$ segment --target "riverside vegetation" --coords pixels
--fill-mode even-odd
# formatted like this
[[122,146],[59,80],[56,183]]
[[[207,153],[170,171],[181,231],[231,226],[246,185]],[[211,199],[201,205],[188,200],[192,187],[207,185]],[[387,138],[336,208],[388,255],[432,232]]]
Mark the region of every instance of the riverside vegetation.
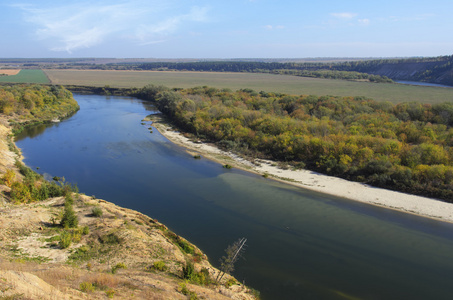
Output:
[[179,128],[228,150],[242,153],[250,157],[270,158],[296,168],[304,168],[377,186],[452,201],[453,196],[453,103],[425,104],[413,102],[395,104],[375,101],[362,97],[343,97],[303,95],[299,96],[264,92],[259,93],[249,89],[244,89],[234,92],[228,89],[201,87],[171,90],[162,86],[148,85],[135,94],[144,99],[153,100],[161,112],[168,116]]
[[158,221],[132,210],[121,208],[111,203],[78,193],[77,187],[66,182],[63,177],[55,177],[49,182],[19,161],[17,155],[14,163],[14,144],[6,139],[11,135],[11,124],[17,129],[26,124],[51,121],[73,113],[78,107],[70,92],[62,87],[24,86],[4,86],[0,90],[1,113],[0,118],[1,173],[0,178],[0,222],[2,229],[0,233],[0,298],[11,299],[33,298],[38,299],[102,299],[106,298],[134,299],[255,299],[258,293],[240,284],[229,275],[221,282],[213,281],[220,271],[211,266],[206,257],[197,247],[171,231]]

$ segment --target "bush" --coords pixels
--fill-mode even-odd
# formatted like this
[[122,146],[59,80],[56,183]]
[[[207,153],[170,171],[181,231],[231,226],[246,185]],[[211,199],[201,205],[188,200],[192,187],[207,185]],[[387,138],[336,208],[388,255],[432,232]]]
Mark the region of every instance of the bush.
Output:
[[189,297],[189,299],[192,300],[197,300],[198,298],[195,292],[189,290],[187,287],[185,282],[181,283],[180,284],[180,292],[184,295],[190,296]]
[[65,203],[71,204],[71,206],[74,202],[74,200],[71,193],[67,193],[65,196]]
[[93,216],[97,217],[101,217],[103,214],[103,212],[101,208],[97,206],[91,209],[93,210],[91,211]]
[[158,262],[154,262],[153,267],[155,270],[162,271],[166,271],[167,269],[167,267],[164,261],[156,261]]
[[92,283],[88,282],[84,282],[80,283],[80,287],[79,285],[81,291],[84,292],[88,293],[89,292],[94,292],[95,288]]
[[194,267],[193,263],[187,261],[185,266],[183,266],[183,278],[186,279],[191,280],[193,275],[195,271],[194,272]]
[[193,254],[194,252],[194,248],[187,242],[181,239],[178,239],[177,242],[178,244],[185,253],[189,254]]
[[106,244],[120,244],[122,241],[120,237],[118,237],[115,233],[111,233],[100,237],[101,243]]
[[9,187],[11,187],[13,183],[16,176],[15,172],[11,169],[7,169],[5,173],[1,178],[5,185]]
[[12,200],[16,203],[26,203],[31,201],[31,193],[29,187],[25,184],[21,182],[13,182],[11,188],[11,193],[10,193]]
[[211,283],[211,278],[209,272],[206,268],[202,268],[200,272],[196,272],[193,274],[192,275],[191,281],[197,284],[202,285],[206,285],[210,283]]
[[119,263],[117,264],[113,267],[112,268],[111,272],[113,273],[111,274],[116,274],[116,272],[120,269],[125,269],[127,268],[125,264],[123,263]]
[[68,248],[71,244],[72,240],[72,234],[69,232],[64,231],[59,237],[59,247],[63,249],[64,249]]
[[230,278],[225,284],[225,286],[229,288],[230,287],[239,283],[233,278]]
[[110,289],[105,292],[108,298],[113,298],[115,293],[115,291],[111,289]]
[[65,202],[65,207],[62,219],[60,224],[65,228],[76,228],[78,225],[78,219],[76,214],[73,209],[72,205],[68,202]]
[[88,226],[84,226],[82,229],[82,234],[84,235],[88,235],[89,233],[89,227]]

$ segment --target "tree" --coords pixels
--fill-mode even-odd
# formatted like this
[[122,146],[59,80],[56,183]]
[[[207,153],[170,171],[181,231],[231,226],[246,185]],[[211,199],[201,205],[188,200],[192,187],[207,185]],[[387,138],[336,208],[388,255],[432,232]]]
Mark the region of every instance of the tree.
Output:
[[77,228],[78,224],[78,218],[75,212],[71,203],[71,202],[66,200],[65,202],[65,206],[63,216],[61,220],[61,225],[65,228]]
[[221,268],[220,266],[221,273],[220,271],[217,277],[216,280],[218,283],[223,277],[225,273],[230,274],[234,271],[234,265],[235,263],[242,255],[245,250],[245,244],[247,240],[246,238],[242,238],[226,248],[225,251],[227,255],[222,257],[220,260]]

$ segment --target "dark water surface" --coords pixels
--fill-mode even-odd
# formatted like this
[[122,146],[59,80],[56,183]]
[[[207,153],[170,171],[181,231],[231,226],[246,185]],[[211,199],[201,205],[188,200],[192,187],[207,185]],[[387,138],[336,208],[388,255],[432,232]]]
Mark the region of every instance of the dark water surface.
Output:
[[248,237],[248,247],[244,259],[238,263],[234,275],[240,280],[261,291],[262,299],[453,299],[453,225],[354,202],[293,187],[238,170],[225,170],[218,164],[203,159],[195,160],[182,149],[174,145],[156,131],[150,133],[147,125],[141,125],[141,120],[154,109],[148,104],[132,98],[74,95],[82,110],[69,119],[57,124],[32,128],[17,139],[17,144],[23,151],[27,165],[51,176],[64,176],[66,180],[78,184],[80,191],[144,213],[160,221],[201,248],[216,266],[226,246],[241,237]]
[[441,84],[429,83],[425,82],[409,81],[404,81],[398,80],[394,82],[403,84],[412,85],[422,86],[435,87],[440,87],[453,88],[453,86],[445,85]]

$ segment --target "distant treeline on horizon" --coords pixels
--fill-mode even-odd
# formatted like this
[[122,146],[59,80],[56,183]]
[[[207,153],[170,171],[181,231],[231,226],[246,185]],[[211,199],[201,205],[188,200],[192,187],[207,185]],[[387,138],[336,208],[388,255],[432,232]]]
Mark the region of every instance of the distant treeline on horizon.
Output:
[[295,59],[238,59],[234,60],[178,59],[126,59],[104,58],[82,58],[64,59],[60,58],[32,59],[0,59],[0,63],[17,63],[26,68],[69,68],[115,70],[151,70],[166,71],[170,70],[181,71],[241,72],[265,73],[334,79],[359,80],[367,80],[371,82],[392,82],[392,80],[404,80],[442,84],[453,86],[453,55],[448,56],[401,58],[364,59],[358,58],[317,58]]

